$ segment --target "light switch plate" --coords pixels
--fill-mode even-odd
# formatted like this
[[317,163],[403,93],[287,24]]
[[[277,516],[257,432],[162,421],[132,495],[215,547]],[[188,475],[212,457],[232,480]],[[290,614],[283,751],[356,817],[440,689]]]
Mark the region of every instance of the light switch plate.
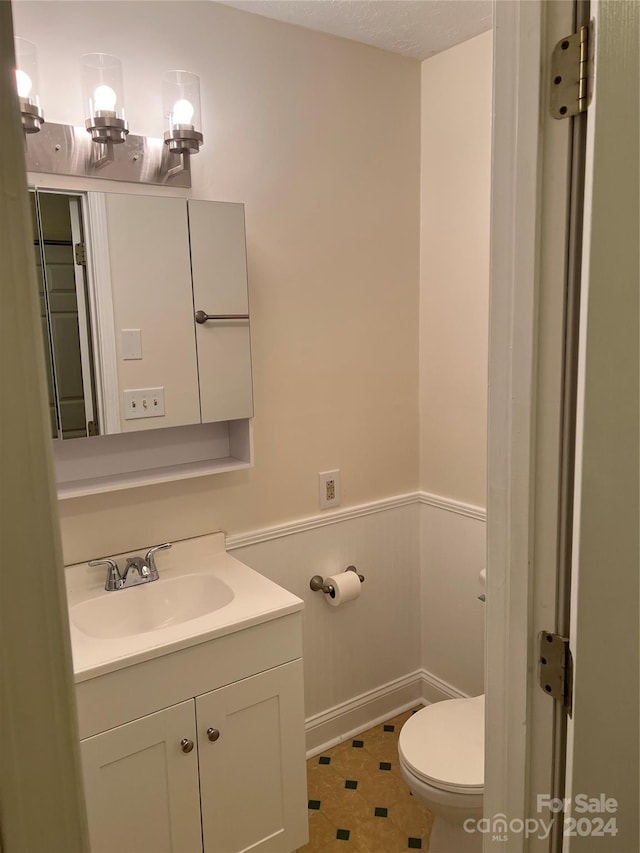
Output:
[[121,329],[121,352],[123,360],[138,360],[142,359],[142,352],[141,329]]
[[125,420],[131,420],[143,418],[161,417],[165,415],[164,387],[159,388],[123,390],[124,416]]

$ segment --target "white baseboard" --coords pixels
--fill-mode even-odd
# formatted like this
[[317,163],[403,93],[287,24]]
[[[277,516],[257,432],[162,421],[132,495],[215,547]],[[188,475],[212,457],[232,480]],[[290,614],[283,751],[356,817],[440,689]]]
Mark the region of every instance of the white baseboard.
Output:
[[409,674],[326,710],[307,719],[306,728],[307,758],[332,747],[356,734],[374,726],[421,702],[421,670]]
[[424,704],[428,704],[449,699],[464,698],[468,698],[469,695],[459,690],[452,685],[425,670],[421,670],[421,676],[422,698]]
[[306,739],[307,759],[322,752],[419,704],[426,704],[452,698],[466,698],[465,694],[430,673],[420,669],[310,717],[306,721]]

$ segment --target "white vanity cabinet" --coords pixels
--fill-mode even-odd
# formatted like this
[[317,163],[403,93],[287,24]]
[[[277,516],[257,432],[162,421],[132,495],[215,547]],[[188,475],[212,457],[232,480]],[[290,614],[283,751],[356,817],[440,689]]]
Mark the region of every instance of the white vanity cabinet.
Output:
[[295,850],[306,829],[306,777],[304,763],[300,763],[300,743],[295,734],[304,715],[300,686],[302,682],[302,661],[296,661],[201,696],[196,701],[204,853],[227,853],[248,849],[268,853],[279,853]]
[[[81,755],[92,853],[164,853],[170,851],[202,851],[200,812],[194,702],[190,700],[81,741]],[[192,751],[186,754],[180,746],[184,738],[192,745]]]
[[[307,820],[302,663],[300,656],[300,614],[293,614],[76,684],[82,761],[92,853],[233,853],[245,850],[286,853],[307,843]],[[141,716],[143,707],[152,708],[179,696],[185,699]],[[126,722],[83,738],[83,734],[127,718]],[[207,682],[215,689],[202,690]]]

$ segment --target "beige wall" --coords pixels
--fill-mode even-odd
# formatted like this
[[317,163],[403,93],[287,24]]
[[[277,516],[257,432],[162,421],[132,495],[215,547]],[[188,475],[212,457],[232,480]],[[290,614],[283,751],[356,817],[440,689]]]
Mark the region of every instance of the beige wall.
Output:
[[39,44],[42,104],[50,121],[83,123],[78,57],[81,53],[102,50],[118,54],[124,63],[127,112],[132,132],[158,136],[162,133],[160,78],[165,69],[187,67],[201,75],[205,144],[193,164],[193,197],[246,203],[255,400],[255,469],[67,501],[60,508],[66,561],[73,561],[219,529],[237,533],[317,513],[317,471],[340,468],[344,507],[418,488],[418,289],[419,273],[420,63],[391,53],[251,15],[209,2],[78,3],[26,2],[15,4],[15,32]]
[[489,251],[490,148],[492,72],[492,33],[488,32],[422,62],[421,282],[420,287],[420,453],[421,488],[426,491],[483,507],[486,502],[486,429]]

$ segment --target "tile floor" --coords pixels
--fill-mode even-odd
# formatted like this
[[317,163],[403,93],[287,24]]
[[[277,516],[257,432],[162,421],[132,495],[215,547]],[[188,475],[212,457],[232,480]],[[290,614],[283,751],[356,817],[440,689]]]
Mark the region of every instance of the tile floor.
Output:
[[428,850],[433,817],[411,795],[401,775],[398,762],[397,741],[402,725],[418,708],[393,718],[308,760],[307,765],[310,840],[298,853],[329,853],[333,851],[367,853],[399,853],[412,850]]

